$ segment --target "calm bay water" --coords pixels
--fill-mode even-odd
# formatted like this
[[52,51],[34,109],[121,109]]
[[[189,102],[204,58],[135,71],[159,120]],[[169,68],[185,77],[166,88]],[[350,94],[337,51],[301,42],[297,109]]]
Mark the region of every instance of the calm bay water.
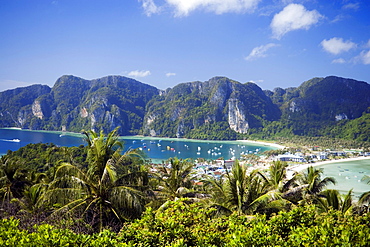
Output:
[[[199,141],[183,139],[179,139],[140,137],[123,137],[119,139],[124,142],[125,150],[129,148],[139,148],[143,150],[152,161],[158,163],[171,157],[186,158],[203,158],[207,160],[214,160],[222,157],[226,159],[234,158],[239,159],[241,154],[252,153],[256,152],[261,153],[266,150],[275,149],[269,146],[257,145],[239,141]],[[8,150],[14,151],[30,143],[53,143],[59,146],[74,146],[85,145],[84,136],[79,134],[74,134],[58,132],[37,131],[33,131],[14,129],[0,129],[0,155],[6,154]],[[365,175],[370,175],[370,160],[361,160],[359,161],[341,162],[337,163],[327,164],[317,168],[324,168],[324,176],[334,177],[337,181],[337,185],[329,186],[329,188],[337,189],[346,194],[350,189],[353,189],[354,195],[358,197],[362,193],[370,190],[370,185],[369,185],[360,180]]]
[[[125,149],[134,148],[141,148],[153,162],[160,162],[171,157],[186,158],[203,158],[207,160],[214,160],[222,157],[226,159],[234,158],[239,159],[242,153],[262,153],[263,151],[273,149],[271,146],[257,145],[239,141],[199,141],[183,139],[158,138],[128,137],[124,136],[120,138],[124,143]],[[58,132],[34,131],[15,129],[0,129],[0,155],[6,154],[8,150],[14,151],[30,143],[53,143],[59,146],[77,146],[86,144],[83,135]]]
[[333,189],[337,189],[343,194],[348,193],[349,189],[353,189],[353,195],[358,198],[361,194],[367,191],[370,191],[370,185],[360,180],[366,175],[370,176],[370,159],[364,160],[357,160],[351,161],[326,164],[321,166],[317,166],[317,168],[323,168],[324,176],[329,177],[334,177],[338,183],[335,185],[329,185],[328,188]]

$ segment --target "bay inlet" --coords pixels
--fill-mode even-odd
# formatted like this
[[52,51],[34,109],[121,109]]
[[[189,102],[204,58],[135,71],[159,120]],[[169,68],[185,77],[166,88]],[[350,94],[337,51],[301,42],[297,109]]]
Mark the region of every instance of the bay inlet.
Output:
[[[191,158],[192,159],[202,158],[206,160],[215,160],[221,158],[226,160],[234,158],[239,160],[242,154],[260,154],[266,150],[277,149],[277,146],[261,143],[242,141],[212,141],[164,138],[158,138],[134,136],[126,136],[119,139],[124,142],[125,151],[130,148],[134,149],[138,148],[142,150],[146,153],[148,159],[155,163],[160,163],[172,157],[177,157],[181,159]],[[14,151],[30,143],[53,143],[59,146],[65,146],[69,147],[73,146],[86,145],[83,134],[66,132],[34,131],[8,128],[6,129],[0,129],[0,156],[6,154],[8,150]],[[328,164],[316,166],[324,169],[324,176],[334,177],[337,181],[337,185],[330,185],[329,188],[338,190],[344,194],[353,188],[353,194],[357,197],[362,193],[370,190],[370,186],[360,179],[365,175],[370,175],[370,159],[358,161],[336,162]]]
[[[221,158],[226,159],[240,159],[241,155],[246,154],[260,154],[266,150],[277,149],[277,147],[259,143],[242,141],[210,141],[167,138],[158,138],[134,136],[125,136],[119,138],[124,144],[125,151],[128,149],[142,149],[146,154],[148,159],[152,160],[152,162],[159,163],[172,157],[177,157],[181,159],[191,158],[193,159],[202,158],[206,160],[215,160]],[[30,143],[53,143],[59,146],[65,146],[69,147],[73,146],[86,145],[83,134],[65,132],[35,131],[8,128],[6,129],[0,129],[0,155],[6,154],[8,150],[14,151]]]

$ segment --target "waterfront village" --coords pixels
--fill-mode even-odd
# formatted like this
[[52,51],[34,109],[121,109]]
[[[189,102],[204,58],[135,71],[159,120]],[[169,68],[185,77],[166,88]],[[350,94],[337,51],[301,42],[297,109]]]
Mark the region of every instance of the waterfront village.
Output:
[[[321,151],[315,151],[312,149],[307,153],[298,152],[292,153],[288,151],[283,154],[266,155],[263,153],[259,153],[258,149],[250,154],[242,154],[239,163],[248,167],[247,172],[250,172],[255,169],[265,170],[268,169],[271,163],[277,161],[287,162],[288,166],[287,171],[287,176],[290,177],[297,171],[302,170],[303,167],[307,167],[310,165],[314,165],[326,161],[332,162],[332,161],[365,157],[370,157],[370,152],[364,152],[356,150],[338,151],[329,150]],[[231,170],[231,168],[235,162],[235,159],[225,160],[221,158],[209,161],[202,159],[196,159],[194,167],[194,176],[195,180],[200,180],[206,176],[209,176],[218,178],[226,174],[226,172]],[[171,163],[163,163],[164,166],[169,169],[171,168]],[[157,172],[157,165],[153,165],[152,172]]]

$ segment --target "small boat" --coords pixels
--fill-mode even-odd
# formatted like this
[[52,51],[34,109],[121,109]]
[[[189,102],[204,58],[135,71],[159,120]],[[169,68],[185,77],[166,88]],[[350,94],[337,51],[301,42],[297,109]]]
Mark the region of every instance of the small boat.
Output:
[[12,140],[6,139],[0,139],[0,141],[11,142],[20,142],[20,140],[18,139],[10,139]]

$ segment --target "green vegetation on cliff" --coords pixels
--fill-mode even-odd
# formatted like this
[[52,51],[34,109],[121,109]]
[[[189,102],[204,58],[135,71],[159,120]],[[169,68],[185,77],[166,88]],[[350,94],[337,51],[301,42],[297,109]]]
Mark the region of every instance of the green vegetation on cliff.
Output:
[[369,141],[368,115],[370,104],[370,85],[364,82],[332,76],[321,78],[314,78],[303,83],[297,88],[278,89],[264,91],[253,83],[240,83],[224,77],[214,77],[207,81],[182,83],[163,91],[132,79],[120,76],[110,76],[93,80],[87,80],[72,76],[61,76],[51,89],[46,86],[37,85],[0,92],[0,127],[17,127],[50,130],[63,130],[79,132],[85,129],[101,130],[108,132],[120,126],[119,135],[133,135],[140,134],[152,136],[175,137],[182,137],[198,139],[217,139],[221,140],[244,139],[260,137],[272,139],[297,136],[341,138],[363,141]]

